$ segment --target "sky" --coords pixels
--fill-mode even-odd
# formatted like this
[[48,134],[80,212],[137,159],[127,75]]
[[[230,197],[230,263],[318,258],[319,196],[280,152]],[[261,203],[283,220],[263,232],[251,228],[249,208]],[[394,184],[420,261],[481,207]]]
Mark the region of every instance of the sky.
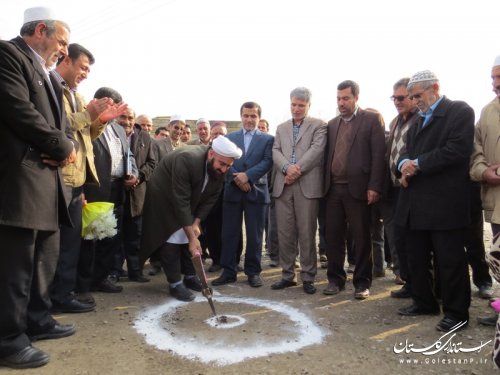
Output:
[[360,84],[359,106],[379,109],[387,124],[397,114],[391,101],[392,87],[397,80],[425,69],[432,70],[441,81],[441,93],[454,100],[464,100],[474,108],[477,119],[483,106],[493,99],[490,73],[495,56],[500,55],[500,0],[468,2],[365,0],[339,2],[328,0],[255,0],[249,1],[227,0],[90,0],[79,2],[64,0],[2,2],[0,16],[0,39],[11,39],[19,34],[25,8],[42,5],[54,8],[71,27],[71,42],[77,42],[90,50],[96,59],[87,80],[81,83],[79,90],[88,101],[100,86],[114,87],[135,111],[152,117],[179,114],[187,119],[238,120],[240,105],[246,101],[255,101],[262,106],[262,116],[270,122],[272,134],[278,124],[290,118],[289,92],[296,87],[305,86],[312,91],[310,115],[327,121],[336,116],[336,86],[347,78]]

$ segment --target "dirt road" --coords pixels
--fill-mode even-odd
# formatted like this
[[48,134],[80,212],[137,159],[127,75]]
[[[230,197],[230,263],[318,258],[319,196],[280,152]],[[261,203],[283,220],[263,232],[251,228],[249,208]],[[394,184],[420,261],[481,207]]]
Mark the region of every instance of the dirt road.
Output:
[[[64,339],[39,342],[35,345],[51,354],[51,362],[43,368],[23,371],[28,374],[303,374],[495,374],[491,361],[492,342],[480,349],[481,345],[493,339],[494,329],[480,326],[476,322],[477,316],[492,313],[486,301],[479,299],[474,290],[471,310],[471,322],[467,329],[443,338],[434,328],[440,316],[402,317],[396,314],[396,309],[407,304],[409,300],[397,300],[389,297],[390,291],[399,288],[393,282],[393,275],[389,270],[386,277],[374,279],[370,298],[364,301],[354,300],[352,282],[348,282],[346,290],[337,296],[325,296],[320,292],[326,285],[325,271],[320,269],[317,280],[318,294],[306,295],[300,286],[280,291],[271,290],[270,285],[280,277],[280,270],[263,265],[264,287],[255,289],[248,286],[245,275],[240,275],[237,283],[216,288],[215,301],[219,314],[227,314],[234,327],[224,329],[209,324],[210,312],[208,305],[201,297],[195,302],[178,304],[168,296],[164,275],[153,276],[151,283],[141,284],[123,281],[124,292],[117,294],[96,293],[97,309],[93,313],[60,315],[56,318],[64,323],[77,323],[78,331],[74,336]],[[416,351],[426,347],[435,354],[425,355]],[[20,371],[0,369],[0,374],[15,373]],[[151,309],[156,306],[156,315]]]

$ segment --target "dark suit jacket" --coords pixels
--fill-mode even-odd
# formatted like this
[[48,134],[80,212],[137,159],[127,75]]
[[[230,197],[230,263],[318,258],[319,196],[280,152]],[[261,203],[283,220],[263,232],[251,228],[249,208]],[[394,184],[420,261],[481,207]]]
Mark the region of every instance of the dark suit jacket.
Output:
[[134,134],[132,135],[131,148],[135,159],[139,174],[140,182],[138,186],[128,192],[130,195],[130,212],[132,217],[140,216],[142,212],[146,190],[147,182],[150,178],[157,162],[153,146],[153,141],[149,133],[142,130],[140,126],[136,125],[134,128]]
[[[99,180],[99,185],[89,183],[84,185],[84,189],[85,197],[88,202],[108,202],[111,194],[111,155],[103,132],[97,139],[92,142],[94,153],[94,160]],[[122,146],[124,162],[124,174],[125,176],[127,165],[127,153],[129,157],[129,164],[131,167],[131,174],[138,176],[137,168],[133,153],[129,152],[129,147],[125,132],[121,126],[115,122],[111,122],[106,126],[110,126],[120,138]]]
[[408,188],[401,188],[395,218],[396,222],[413,230],[446,230],[462,228],[469,224],[470,220],[469,207],[469,179],[468,172],[474,137],[474,110],[464,102],[458,101],[452,101],[444,97],[437,107],[429,123],[422,129],[423,117],[409,130],[407,138],[407,153],[401,156],[400,160],[418,158],[419,172],[410,179]]
[[153,145],[155,156],[157,163],[159,163],[163,157],[172,151],[173,151],[173,147],[170,138],[167,138],[163,139],[157,139],[153,140]]
[[[18,37],[9,42],[0,40],[0,224],[39,230],[56,231],[61,223],[71,225],[67,209],[67,204],[62,193],[64,183],[59,168],[51,167],[43,163],[40,155],[43,153],[58,161],[64,160],[70,153],[73,148],[72,135],[66,120],[62,98],[62,88],[58,82],[51,80],[55,93],[55,98],[51,91],[47,76],[31,50],[22,38]],[[76,150],[78,143],[74,141]]]
[[[383,188],[384,166],[385,143],[384,130],[380,121],[378,114],[366,111],[359,108],[356,116],[348,125],[352,126],[351,139],[351,144],[348,153],[348,165],[347,169],[348,177],[348,188],[350,193],[355,199],[367,200],[367,190],[372,190],[381,193]],[[327,193],[330,187],[331,179],[331,168],[341,117],[339,116],[329,121],[327,128],[327,145],[325,151],[325,164],[324,192]]]
[[195,218],[205,219],[216,201],[223,186],[223,178],[216,179],[211,177],[202,193],[205,177],[208,146],[191,146],[189,147],[182,147],[166,155],[159,163],[155,169],[148,183],[143,213],[143,230],[141,244],[140,258],[143,264],[176,230],[192,224]]
[[[272,149],[274,137],[256,130],[251,142],[246,153],[244,153],[240,159],[235,160],[233,165],[226,175],[223,201],[238,202],[242,199],[246,199],[258,203],[270,203],[270,199],[268,185],[267,172],[272,168]],[[233,181],[234,177],[232,173],[245,172],[247,175],[252,186],[251,190],[247,193],[244,192],[235,185]],[[226,137],[238,146],[242,150],[244,151],[244,136],[242,130],[238,130],[227,135]]]

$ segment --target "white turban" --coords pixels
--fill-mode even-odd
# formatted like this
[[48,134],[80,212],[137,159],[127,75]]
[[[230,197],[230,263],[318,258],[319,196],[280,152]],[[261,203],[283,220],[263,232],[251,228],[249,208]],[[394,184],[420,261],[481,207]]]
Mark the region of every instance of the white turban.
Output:
[[177,121],[181,122],[185,124],[186,123],[184,119],[181,115],[172,115],[169,121],[169,124],[175,121]]
[[437,76],[432,72],[429,70],[423,70],[425,71],[420,71],[414,74],[411,78],[408,84],[409,85],[420,82],[431,81],[438,80]]
[[198,125],[198,124],[202,123],[206,123],[210,128],[210,123],[208,119],[204,118],[201,118],[197,120],[196,125],[197,127]]
[[493,68],[494,67],[500,66],[500,55],[498,55],[495,59],[493,64]]
[[214,139],[212,143],[212,149],[218,154],[222,156],[231,158],[238,159],[242,156],[242,150],[235,145],[232,141],[221,135]]
[[45,7],[33,7],[25,10],[24,15],[24,20],[23,24],[24,24],[35,21],[50,20],[58,20],[55,13],[51,8]]

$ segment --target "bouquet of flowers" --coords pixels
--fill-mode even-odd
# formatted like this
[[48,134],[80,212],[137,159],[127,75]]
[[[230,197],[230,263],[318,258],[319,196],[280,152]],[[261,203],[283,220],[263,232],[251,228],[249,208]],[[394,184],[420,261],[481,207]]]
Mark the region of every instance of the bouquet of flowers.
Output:
[[113,212],[114,204],[107,202],[92,202],[83,206],[82,217],[82,237],[87,240],[100,240],[104,238],[113,237],[117,232],[117,220]]

